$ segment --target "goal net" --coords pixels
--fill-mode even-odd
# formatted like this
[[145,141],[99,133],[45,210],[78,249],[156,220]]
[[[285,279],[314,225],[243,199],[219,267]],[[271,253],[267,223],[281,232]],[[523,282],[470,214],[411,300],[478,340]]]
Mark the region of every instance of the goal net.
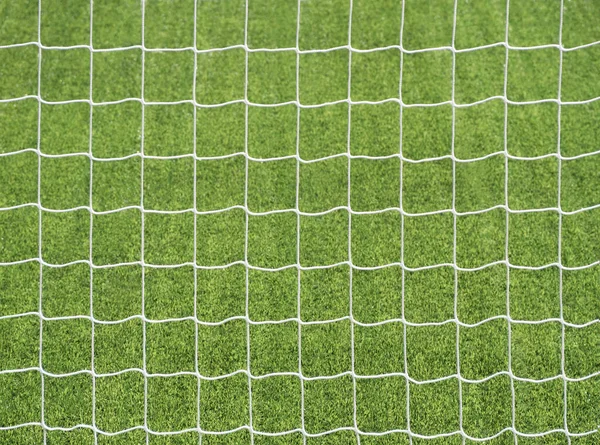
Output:
[[259,444],[508,443],[596,443],[600,438],[600,124],[600,3],[593,0],[403,0],[77,0],[42,0],[0,4],[0,443],[255,443]]

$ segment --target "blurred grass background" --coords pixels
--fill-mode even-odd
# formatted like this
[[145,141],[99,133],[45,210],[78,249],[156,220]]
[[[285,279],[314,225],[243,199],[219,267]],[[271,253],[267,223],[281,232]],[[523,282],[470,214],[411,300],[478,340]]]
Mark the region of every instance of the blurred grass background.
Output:
[[[403,272],[400,266],[350,272],[348,265],[300,271],[290,268],[274,271],[248,270],[239,264],[220,269],[112,267],[91,270],[85,263],[50,268],[34,262],[0,266],[0,372],[39,366],[40,341],[39,284],[42,276],[42,366],[56,375],[92,369],[92,323],[86,316],[114,324],[94,324],[94,348],[96,426],[109,434],[144,424],[144,377],[138,372],[114,373],[143,366],[143,323],[135,315],[161,320],[193,317],[196,299],[198,319],[212,323],[246,315],[246,291],[250,320],[281,322],[249,326],[241,319],[196,327],[191,319],[146,324],[146,363],[149,374],[195,372],[211,378],[247,368],[248,345],[252,375],[299,371],[299,357],[305,377],[338,377],[304,382],[304,426],[311,435],[354,424],[353,381],[345,372],[356,370],[356,425],[364,433],[401,429],[425,436],[455,433],[461,429],[474,439],[492,436],[513,424],[520,433],[536,435],[565,427],[574,434],[596,430],[600,421],[600,377],[563,383],[562,368],[568,378],[581,378],[600,372],[600,266],[560,272],[556,266],[530,270],[487,264],[504,260],[507,232],[509,261],[512,265],[538,267],[559,262],[572,269],[600,261],[600,208],[562,216],[560,259],[558,207],[568,212],[600,204],[600,154],[560,161],[553,154],[573,157],[600,150],[600,101],[559,106],[555,102],[507,105],[500,98],[456,110],[453,133],[451,105],[409,107],[452,100],[452,51],[444,50],[403,55],[395,48],[352,55],[350,96],[355,102],[402,98],[409,108],[394,102],[301,108],[298,119],[296,106],[248,107],[247,148],[244,103],[195,110],[190,103],[144,106],[134,101],[90,107],[87,102],[51,103],[92,99],[95,103],[142,97],[149,102],[191,100],[207,105],[244,99],[246,54],[242,48],[198,54],[194,80],[194,50],[146,52],[143,70],[141,48],[94,53],[91,74],[89,49],[41,49],[40,108],[39,148],[43,154],[65,156],[41,158],[40,197],[43,208],[57,210],[88,206],[103,212],[141,204],[148,210],[219,210],[244,204],[248,148],[248,210],[262,212],[295,208],[297,178],[299,210],[313,214],[349,204],[356,212],[388,211],[351,216],[345,209],[300,217],[300,265],[310,267],[350,261],[361,268],[403,262],[411,269],[446,263],[438,268]],[[218,380],[200,380],[192,375],[148,378],[147,423],[151,431],[166,432],[197,428],[218,433],[250,424],[248,378],[238,374]],[[144,261],[148,264],[222,266],[244,260],[246,216],[242,208],[198,216],[194,253],[194,213],[144,214]],[[143,220],[137,208],[92,216],[82,209],[60,213],[41,211],[42,258],[53,266],[90,258],[90,229],[94,265],[141,261]],[[291,50],[248,53],[248,100],[259,105],[296,101],[296,53],[297,1],[248,1],[248,47]],[[600,44],[562,53],[562,84],[558,86],[561,55],[557,47],[508,51],[507,98],[519,102],[558,99],[581,102],[600,96]],[[219,48],[244,44],[244,0],[197,0],[197,33],[194,37],[194,0],[149,0],[145,3],[143,44],[148,48]],[[101,50],[142,44],[142,8],[139,1],[94,0],[91,30],[89,1],[42,0],[40,38],[44,46],[89,45]],[[302,428],[301,381],[294,375],[252,379],[252,423],[257,431],[273,433]],[[248,263],[267,269],[297,264],[297,216],[292,212],[248,216]],[[349,51],[345,48],[323,53],[299,54],[299,103],[313,105],[348,99]],[[456,54],[455,102],[467,104],[504,94],[506,49],[491,47]],[[92,376],[83,374],[44,378],[44,419],[49,428],[92,424]],[[405,1],[402,45],[408,50],[452,46],[454,1]],[[299,49],[322,49],[348,45],[349,0],[301,1]],[[521,0],[510,3],[509,43],[519,48],[560,43],[560,1]],[[400,44],[401,2],[353,0],[351,47],[364,50]],[[455,45],[458,50],[505,41],[506,5],[505,1],[458,0]],[[0,373],[0,428],[42,420],[40,372]],[[23,207],[0,212],[0,263],[38,258],[38,208]],[[38,155],[32,151],[0,157],[0,207],[38,202]],[[0,49],[0,100],[38,94],[38,47],[26,45]],[[0,154],[38,147],[38,100],[0,102]],[[565,0],[561,43],[568,48],[600,41],[600,3],[593,0]],[[38,2],[0,2],[0,45],[38,41]],[[247,430],[228,434],[150,435],[150,444],[250,444]],[[308,444],[409,444],[405,432],[376,437],[344,431],[305,439]],[[473,270],[453,272],[453,214],[400,216],[398,206],[410,214],[452,209],[454,186],[457,212],[479,211],[506,204],[513,210],[549,210],[508,214],[502,208],[456,217],[456,266]],[[94,444],[93,431],[80,427],[72,431],[47,431],[47,444]],[[562,431],[535,437],[518,436],[519,444],[594,444],[599,434],[569,440]],[[1,444],[43,443],[41,426],[0,431]],[[99,444],[146,444],[145,432],[136,430],[112,436],[98,435]],[[303,435],[294,433],[279,437],[254,435],[255,444],[301,444]],[[458,382],[456,377],[424,384],[408,383],[403,375],[369,378],[381,374],[406,373],[419,383],[457,374],[457,343],[462,377],[479,382]],[[412,440],[412,444],[461,444],[461,435]],[[509,350],[514,376],[541,382],[514,381],[514,403],[510,377],[494,373],[509,371]],[[484,443],[515,444],[511,431]],[[261,160],[297,154],[307,163],[293,159]],[[505,122],[508,154],[528,159],[505,159]],[[298,327],[297,317],[305,322],[332,321]],[[347,152],[366,158],[332,157]],[[354,342],[349,320],[351,294]],[[139,158],[138,154],[181,158]],[[472,326],[456,328],[455,318]]]

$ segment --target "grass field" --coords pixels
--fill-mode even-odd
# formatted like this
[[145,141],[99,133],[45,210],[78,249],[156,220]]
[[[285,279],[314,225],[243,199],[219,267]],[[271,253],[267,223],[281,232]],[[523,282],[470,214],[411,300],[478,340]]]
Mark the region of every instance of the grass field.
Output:
[[119,0],[104,0],[84,1],[42,0],[38,37],[38,1],[0,2],[0,444],[169,444],[450,445],[468,443],[542,445],[600,443],[600,100],[600,13],[598,0],[573,0],[555,0],[511,0],[508,27],[505,0],[457,0],[454,28],[454,0],[353,0],[266,0],[212,0]]

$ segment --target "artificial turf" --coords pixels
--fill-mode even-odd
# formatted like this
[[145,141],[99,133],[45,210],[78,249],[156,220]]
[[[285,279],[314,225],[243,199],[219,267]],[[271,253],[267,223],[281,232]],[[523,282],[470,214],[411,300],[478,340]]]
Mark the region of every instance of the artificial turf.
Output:
[[[296,53],[297,1],[249,0],[247,38],[249,48],[289,48],[278,52],[247,53],[247,99],[254,104],[277,104],[298,100],[304,105],[353,100],[299,111],[294,104],[264,107],[235,103],[213,108],[122,101],[140,97],[153,102],[196,101],[207,106],[245,98],[246,54],[243,48],[198,53],[196,79],[194,50],[142,52],[140,48],[94,53],[91,74],[89,49],[41,49],[39,127],[37,98],[5,101],[38,93],[38,49],[34,44],[0,49],[0,305],[0,444],[142,444],[148,439],[139,426],[167,435],[148,434],[150,444],[302,444],[298,431],[277,437],[262,435],[305,428],[307,444],[462,444],[460,431],[491,445],[515,444],[513,432],[498,433],[515,424],[519,444],[594,444],[600,433],[566,439],[565,421],[571,433],[593,432],[600,423],[600,376],[600,349],[600,266],[584,267],[600,260],[600,207],[558,216],[600,204],[600,155],[576,157],[600,150],[600,101],[562,105],[552,102],[506,105],[500,97],[468,107],[413,106],[451,101],[464,105],[504,94],[506,49],[496,46],[456,54],[454,89],[452,82],[453,55],[449,48],[401,55],[398,48],[351,54],[346,47],[323,53]],[[400,45],[409,50],[452,46],[454,1],[353,0],[351,46],[361,50]],[[600,96],[600,44],[562,53],[562,62],[558,48],[508,49],[506,95],[513,102],[553,99],[584,101]],[[198,0],[194,37],[194,0],[145,1],[143,44],[148,48],[220,48],[244,44],[246,6],[244,0]],[[94,0],[91,31],[89,1],[42,1],[40,42],[47,47],[90,44],[101,50],[142,44],[142,7],[139,1]],[[350,0],[300,1],[299,49],[332,48],[349,44]],[[561,1],[510,1],[509,44],[519,48],[560,43]],[[506,1],[457,0],[455,48],[464,49],[505,41]],[[600,3],[593,0],[565,0],[561,42],[567,49],[600,41]],[[38,1],[0,2],[0,45],[38,41]],[[257,434],[245,430],[216,434],[251,424]],[[376,437],[372,433],[409,429],[416,437],[399,431]],[[35,425],[7,428],[43,420],[50,430]],[[505,214],[506,199],[510,209],[540,211]],[[355,426],[362,432],[330,430]],[[93,425],[106,434],[75,425]],[[249,369],[254,379],[235,371]]]

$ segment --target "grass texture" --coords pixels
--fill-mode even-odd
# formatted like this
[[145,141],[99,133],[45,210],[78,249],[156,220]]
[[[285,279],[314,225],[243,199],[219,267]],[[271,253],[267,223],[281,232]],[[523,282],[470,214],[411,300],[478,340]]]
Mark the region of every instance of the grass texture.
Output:
[[[595,430],[600,423],[600,377],[582,378],[600,372],[600,323],[600,270],[600,266],[561,271],[555,266],[531,270],[486,264],[504,260],[507,239],[510,264],[537,267],[559,262],[572,269],[600,261],[600,208],[558,216],[600,203],[600,154],[560,161],[549,153],[572,157],[600,150],[600,101],[559,107],[553,102],[507,105],[499,98],[454,111],[451,105],[401,108],[397,102],[351,105],[344,103],[300,110],[296,106],[248,107],[246,135],[244,103],[194,110],[192,103],[144,106],[134,101],[93,106],[71,100],[115,101],[142,96],[149,102],[191,100],[195,86],[197,103],[214,104],[244,99],[246,51],[199,52],[194,80],[194,51],[146,52],[143,70],[141,48],[94,53],[92,73],[88,48],[42,49],[40,70],[41,120],[36,98],[0,103],[0,154],[38,147],[48,158],[31,151],[0,157],[0,208],[39,202],[46,209],[65,210],[90,205],[98,212],[142,204],[146,210],[217,210],[245,204],[245,156],[193,161],[193,157],[93,160],[82,154],[90,150],[96,158],[191,155],[211,157],[247,152],[254,160],[248,160],[247,205],[252,213],[296,208],[313,214],[349,204],[357,212],[387,211],[349,216],[345,209],[299,218],[300,265],[323,266],[348,261],[365,268],[403,262],[410,269],[448,263],[438,268],[404,272],[400,266],[351,271],[348,265],[300,271],[293,267],[276,271],[247,270],[240,264],[218,269],[156,268],[131,265],[93,269],[81,262],[58,268],[31,262],[0,266],[0,428],[41,421],[52,428],[94,424],[109,434],[145,424],[145,380],[138,371],[119,372],[145,366],[149,374],[193,372],[212,378],[247,368],[247,350],[252,375],[300,371],[307,377],[338,376],[303,382],[295,375],[275,375],[250,382],[244,373],[198,383],[195,375],[147,378],[147,426],[157,433],[197,428],[216,433],[250,424],[259,432],[278,433],[304,427],[310,435],[354,425],[354,384],[347,371],[356,372],[356,423],[362,434],[345,431],[305,439],[308,445],[409,444],[406,432],[374,437],[367,433],[409,429],[422,437],[462,432],[483,439],[512,426],[525,435],[517,440],[522,445],[589,445],[600,442],[599,433],[568,440],[561,428],[577,433]],[[193,212],[143,215],[137,208],[92,216],[84,209],[55,213],[28,206],[0,211],[0,263],[39,257],[52,266],[90,259],[99,266],[140,261],[155,265],[190,263],[218,267],[244,260],[246,219],[243,208],[198,215],[195,252]],[[404,54],[402,64],[398,48],[352,54],[350,97],[357,102],[401,97],[406,104],[433,104],[453,99],[451,50]],[[562,53],[562,84],[558,83],[561,55],[557,47],[508,51],[507,97],[518,102],[558,99],[579,102],[600,96],[600,45]],[[197,33],[194,37],[194,0],[147,0],[144,10],[144,44],[148,48],[220,48],[244,43],[244,0],[197,0]],[[94,0],[91,30],[89,1],[42,0],[41,41],[46,46],[89,45],[101,50],[142,44],[142,9],[139,0]],[[293,212],[248,216],[248,263],[273,269],[296,264],[297,218]],[[491,47],[456,54],[454,101],[462,105],[504,94],[505,47]],[[306,106],[348,99],[349,51],[300,54],[298,97]],[[252,103],[271,104],[296,100],[296,52],[249,52],[247,96]],[[452,46],[454,1],[405,0],[403,46],[408,50]],[[321,49],[348,45],[349,0],[300,1],[299,49]],[[292,48],[296,46],[297,1],[249,0],[247,45],[251,48]],[[399,44],[403,4],[389,0],[353,0],[351,41],[354,48],[369,49]],[[509,44],[522,47],[560,43],[560,1],[519,0],[510,2]],[[497,0],[457,0],[456,49],[505,41],[506,2]],[[0,49],[0,100],[38,94],[38,47],[27,45]],[[568,48],[600,41],[600,3],[593,0],[566,0],[561,43]],[[0,2],[0,45],[38,41],[38,2]],[[250,444],[250,433],[244,429],[228,434],[149,434],[149,444]],[[42,427],[34,425],[0,431],[0,444],[37,444],[45,441]],[[46,431],[47,444],[94,444],[90,428]],[[191,317],[214,323],[246,314],[246,293],[250,320],[283,322],[248,326],[243,319],[196,327],[190,319],[145,325],[135,315],[157,320]],[[134,430],[116,435],[97,435],[99,445],[146,444],[145,431]],[[452,213],[417,214],[454,208],[459,212],[479,211],[506,204],[513,210],[541,210],[507,215],[503,208],[456,217],[456,266],[473,270],[454,272],[454,222]],[[300,432],[277,437],[254,435],[256,445],[303,444]],[[455,434],[428,440],[413,437],[412,444],[450,445],[475,442]],[[297,143],[301,159],[314,160],[349,151],[364,158],[336,157],[298,165],[294,158],[263,162],[259,159],[296,155]],[[449,379],[423,384],[408,382],[403,373],[420,382],[456,375],[459,351],[461,376],[477,383]],[[513,432],[504,432],[484,444],[514,444]],[[421,163],[400,162],[399,148],[407,159],[441,158]],[[40,366],[50,374],[42,379],[38,370],[5,373]],[[508,154],[536,159],[504,159],[505,137]],[[335,320],[298,327],[297,317],[306,322]],[[91,374],[92,353],[96,377],[94,394]],[[506,317],[537,324],[508,323]],[[457,328],[455,319],[474,326]]]

